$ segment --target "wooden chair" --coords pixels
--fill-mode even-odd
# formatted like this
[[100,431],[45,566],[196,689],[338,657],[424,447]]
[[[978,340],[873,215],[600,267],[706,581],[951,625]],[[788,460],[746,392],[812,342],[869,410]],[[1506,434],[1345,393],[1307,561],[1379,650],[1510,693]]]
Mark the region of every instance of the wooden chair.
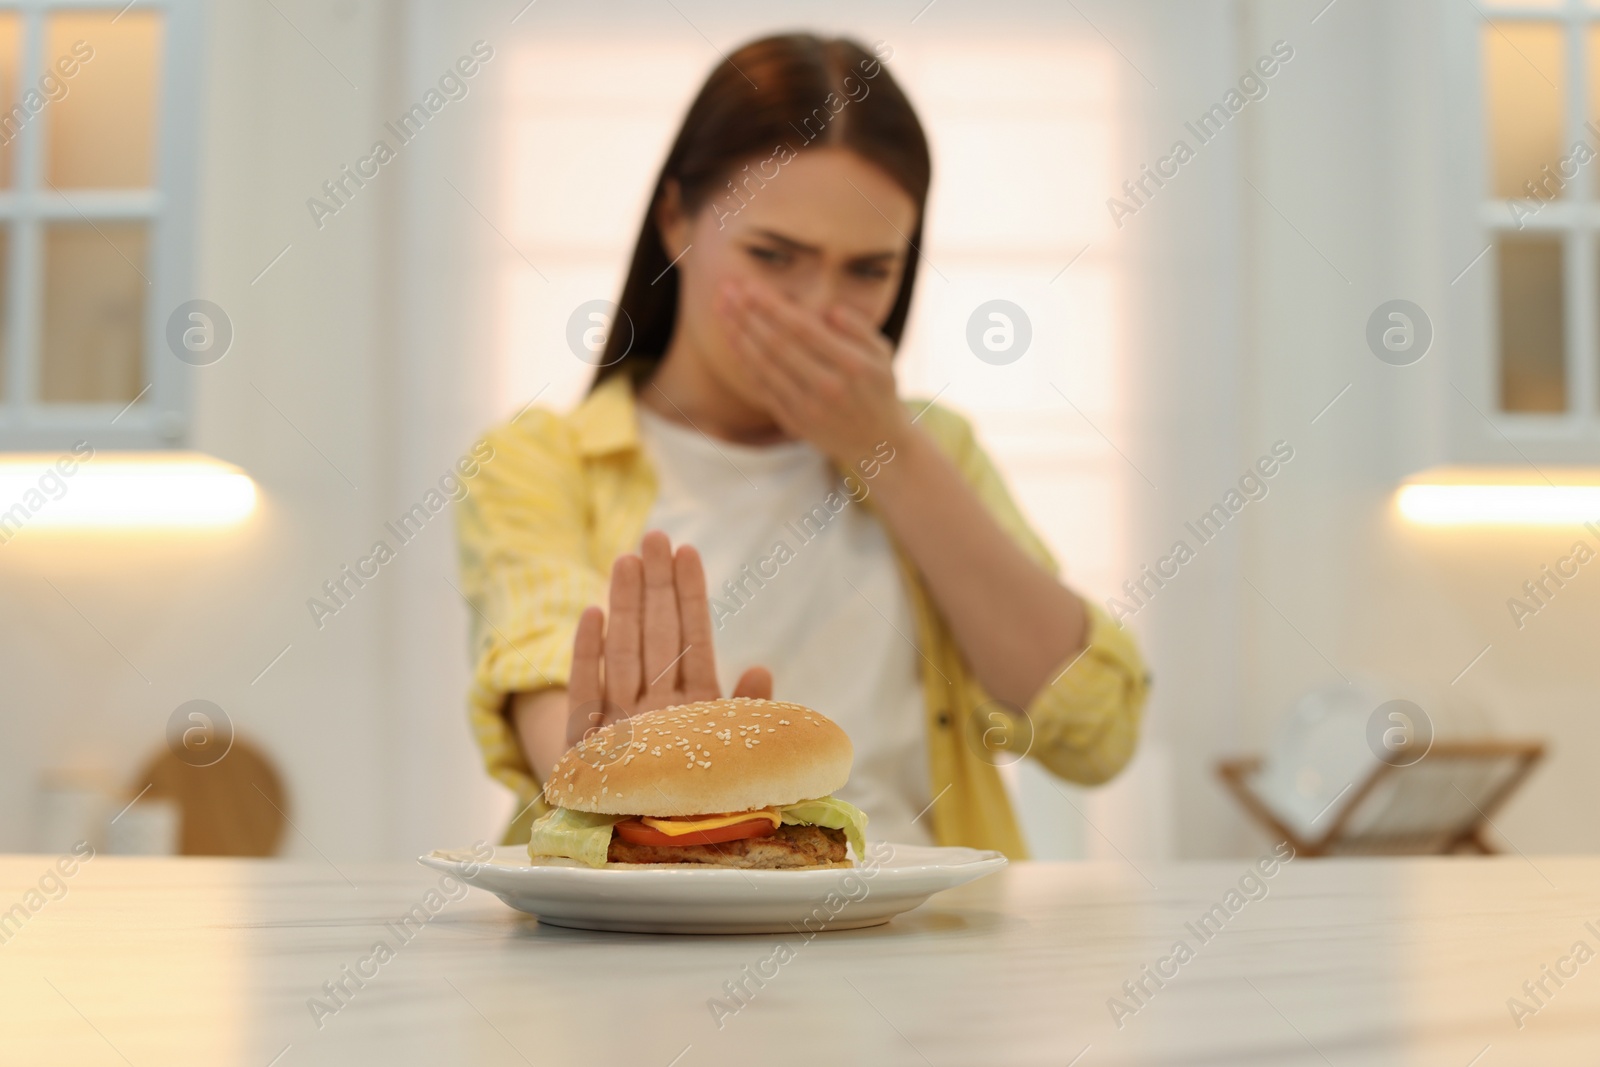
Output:
[[1327,829],[1314,839],[1294,830],[1278,817],[1252,784],[1263,763],[1259,756],[1222,759],[1215,767],[1222,782],[1256,823],[1276,838],[1288,841],[1301,856],[1352,855],[1419,855],[1467,852],[1492,855],[1499,851],[1483,834],[1492,817],[1522,784],[1545,753],[1542,741],[1488,739],[1476,741],[1435,742],[1424,758],[1404,768],[1380,762],[1332,803],[1326,813]]
[[192,767],[165,748],[147,763],[133,783],[129,799],[149,785],[146,798],[168,798],[176,803],[181,813],[180,854],[191,855],[267,857],[276,854],[285,832],[288,802],[281,778],[270,759],[260,749],[242,738],[235,738],[225,757],[208,767]]

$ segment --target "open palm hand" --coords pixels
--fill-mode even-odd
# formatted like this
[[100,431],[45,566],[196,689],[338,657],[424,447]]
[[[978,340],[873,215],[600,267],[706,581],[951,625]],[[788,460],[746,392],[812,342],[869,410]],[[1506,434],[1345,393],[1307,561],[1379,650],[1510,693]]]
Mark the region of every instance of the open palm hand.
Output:
[[[709,605],[702,561],[693,546],[681,545],[674,554],[669,538],[660,531],[649,531],[642,540],[640,553],[619,555],[612,568],[608,613],[593,605],[583,612],[576,632],[568,695],[568,745],[574,745],[597,728],[647,711],[719,697]],[[765,667],[753,667],[743,673],[732,695],[771,699],[773,678]]]

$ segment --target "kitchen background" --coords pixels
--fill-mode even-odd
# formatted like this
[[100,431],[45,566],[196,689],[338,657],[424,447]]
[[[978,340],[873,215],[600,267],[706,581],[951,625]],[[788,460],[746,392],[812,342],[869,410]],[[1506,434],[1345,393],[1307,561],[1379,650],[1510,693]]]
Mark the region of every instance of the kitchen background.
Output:
[[[84,439],[96,450],[74,477],[116,479],[119,449],[179,449],[230,463],[255,483],[254,508],[216,463],[179,464],[205,502],[190,519],[64,528],[50,518],[91,485],[74,481],[0,547],[0,851],[37,849],[86,789],[111,788],[110,814],[135,796],[180,704],[210,700],[275,762],[284,780],[288,856],[393,859],[497,834],[512,801],[483,775],[465,720],[468,607],[455,589],[453,519],[441,510],[400,545],[385,528],[425,498],[483,430],[529,403],[573,404],[593,370],[567,346],[568,317],[587,300],[614,298],[653,177],[688,99],[719,54],[772,30],[806,28],[884,43],[934,142],[935,184],[913,325],[899,360],[905,389],[966,411],[1079,588],[1127,604],[1156,676],[1142,748],[1127,773],[1105,789],[1055,788],[1026,763],[1010,771],[1038,855],[1132,860],[1248,855],[1263,841],[1215,776],[1218,758],[1269,749],[1298,697],[1345,680],[1418,703],[1442,723],[1488,719],[1501,734],[1545,740],[1547,760],[1495,822],[1499,846],[1532,853],[1600,850],[1597,706],[1600,564],[1584,564],[1535,604],[1523,587],[1600,535],[1569,522],[1436,525],[1401,516],[1396,490],[1441,468],[1475,467],[1474,484],[1545,484],[1573,465],[1600,465],[1600,282],[1589,118],[1600,119],[1600,6],[1380,0],[808,4],[672,2],[273,0],[96,7],[34,0],[0,6],[0,80],[13,103],[40,86],[23,119],[1,127],[5,369],[0,448],[57,457]],[[973,358],[967,319],[993,298],[1019,305],[1033,327],[1029,350],[1008,364]],[[221,359],[179,360],[168,326],[189,300],[209,300],[232,331]],[[1266,488],[1202,546],[1186,530],[1276,446],[1293,450]],[[1420,308],[1431,336],[1415,360],[1369,342],[1369,319],[1395,299]],[[381,537],[396,554],[331,616],[307,608]],[[1195,556],[1139,604],[1124,591],[1185,538]],[[37,466],[0,462],[0,510],[38,482]],[[70,78],[54,63],[82,39],[93,47]]]

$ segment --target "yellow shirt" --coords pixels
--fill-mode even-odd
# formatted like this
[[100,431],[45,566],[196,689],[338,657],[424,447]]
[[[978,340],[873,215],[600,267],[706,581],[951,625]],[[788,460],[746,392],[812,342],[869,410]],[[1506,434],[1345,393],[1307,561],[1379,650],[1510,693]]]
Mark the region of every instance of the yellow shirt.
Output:
[[[488,434],[494,457],[482,465],[457,513],[463,591],[473,607],[474,674],[469,696],[469,717],[490,774],[516,792],[521,810],[505,833],[504,844],[523,843],[532,820],[547,810],[506,714],[508,694],[568,683],[575,626],[585,606],[605,603],[610,568],[617,555],[636,550],[657,491],[656,477],[641,447],[631,382],[618,374],[593,391],[569,416],[533,409]],[[997,768],[1027,754],[1066,780],[1093,785],[1111,778],[1127,763],[1135,747],[1148,678],[1133,637],[1091,603],[1088,649],[1063,662],[1018,721],[1000,712],[972,674],[916,570],[901,551],[898,556],[917,621],[933,803],[927,815],[938,843],[995,849],[1014,859],[1026,858],[1026,848]],[[1054,573],[1055,561],[1023,519],[965,419],[940,406],[905,401],[938,447],[948,456],[996,520],[1030,556]]]

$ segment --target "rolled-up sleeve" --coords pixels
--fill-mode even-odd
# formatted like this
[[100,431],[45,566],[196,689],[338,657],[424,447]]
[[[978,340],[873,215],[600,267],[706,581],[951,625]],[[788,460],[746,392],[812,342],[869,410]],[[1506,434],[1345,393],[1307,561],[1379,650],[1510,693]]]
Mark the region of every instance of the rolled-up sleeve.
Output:
[[[1030,755],[1060,777],[1080,784],[1096,784],[1112,778],[1129,762],[1136,747],[1149,678],[1133,633],[1121,627],[1101,608],[1085,599],[1088,626],[1087,645],[1062,661],[1053,671],[1052,680],[1036,694],[1026,709],[1032,732],[1024,737]],[[965,420],[946,410],[940,429],[949,435],[952,458],[991,514],[1026,553],[1053,574],[1060,573],[1052,554],[1028,524]]]
[[505,710],[507,694],[568,684],[576,622],[586,606],[604,601],[606,580],[591,561],[588,545],[588,504],[582,464],[561,421],[547,412],[529,411],[513,424],[494,430],[486,439],[494,450],[458,506],[457,519],[462,590],[470,606],[473,673],[468,705],[471,725],[489,773],[527,801],[536,796],[539,786],[528,766]]
[[1062,665],[1055,678],[1035,696],[1027,711],[1033,727],[1031,755],[1060,777],[1082,784],[1096,784],[1111,779],[1129,762],[1136,747],[1148,684],[1145,666],[1132,633],[1120,627],[1099,607],[1085,600],[1089,625],[1087,646]]

